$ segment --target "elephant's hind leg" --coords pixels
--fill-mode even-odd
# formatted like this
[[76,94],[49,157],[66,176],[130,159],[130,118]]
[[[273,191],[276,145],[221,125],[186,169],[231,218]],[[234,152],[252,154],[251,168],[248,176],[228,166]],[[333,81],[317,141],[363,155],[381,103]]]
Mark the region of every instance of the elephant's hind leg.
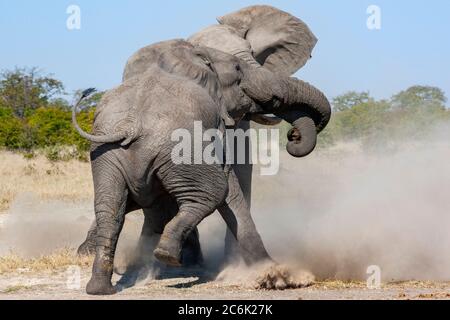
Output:
[[190,233],[183,246],[182,255],[182,262],[183,266],[189,267],[202,266],[204,262],[200,241],[200,237],[199,235],[198,228],[194,228],[194,230]]
[[178,204],[179,208],[178,212],[174,218],[166,224],[158,245],[154,252],[156,258],[167,265],[178,266],[182,266],[182,249],[188,238],[199,245],[198,241],[192,233],[200,222],[215,211],[224,201],[228,190],[227,179],[222,167],[218,165],[181,165],[170,168],[172,170],[166,170],[164,175],[160,176],[160,179],[165,188]]
[[165,226],[163,234],[162,234],[158,245],[154,252],[155,257],[160,261],[171,266],[182,266],[182,249],[186,241],[199,223],[213,212],[214,212],[215,208],[206,207],[193,203],[188,206],[181,206],[177,215]]
[[[88,231],[85,241],[81,244],[77,250],[77,254],[82,256],[87,255],[95,254],[96,243],[97,223],[95,219],[94,219]],[[139,206],[129,197],[127,205],[126,212],[127,213],[140,209],[142,208]]]
[[95,199],[95,209],[97,229],[96,234],[96,253],[93,267],[92,276],[86,288],[86,293],[94,295],[106,295],[116,293],[116,288],[113,287],[111,281],[113,270],[113,262],[118,238],[123,226],[125,216],[128,192],[125,182],[120,172],[111,168],[106,172],[102,172],[94,177]]
[[91,225],[89,229],[85,240],[79,247],[77,251],[77,254],[82,256],[87,255],[95,254],[96,240],[97,225],[95,220],[94,220]]

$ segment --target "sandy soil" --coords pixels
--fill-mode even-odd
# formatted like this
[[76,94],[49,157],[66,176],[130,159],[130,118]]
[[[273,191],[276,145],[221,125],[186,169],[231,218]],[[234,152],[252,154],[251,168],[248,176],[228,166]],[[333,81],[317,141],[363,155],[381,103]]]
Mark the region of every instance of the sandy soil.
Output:
[[25,271],[0,277],[0,300],[15,299],[145,299],[200,299],[204,300],[213,299],[233,299],[237,300],[254,299],[286,299],[290,300],[329,299],[396,299],[400,300],[419,299],[450,299],[450,283],[422,282],[407,282],[384,284],[381,289],[367,289],[363,283],[354,282],[350,283],[331,281],[319,282],[307,288],[293,290],[277,291],[254,290],[250,287],[216,281],[203,282],[200,277],[182,277],[174,275],[165,279],[148,279],[131,288],[125,289],[113,296],[103,297],[95,297],[87,295],[84,291],[84,287],[90,276],[90,269],[82,269],[80,288],[67,288],[67,274],[64,269],[59,272],[30,273]]

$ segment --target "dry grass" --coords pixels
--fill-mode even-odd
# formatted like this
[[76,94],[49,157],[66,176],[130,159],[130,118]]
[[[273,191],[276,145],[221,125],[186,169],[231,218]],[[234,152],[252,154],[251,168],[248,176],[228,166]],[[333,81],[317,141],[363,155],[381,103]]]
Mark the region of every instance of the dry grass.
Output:
[[78,256],[73,249],[66,248],[57,251],[52,254],[31,259],[26,259],[13,253],[6,256],[0,257],[0,275],[20,271],[32,272],[49,271],[54,271],[65,267],[74,265],[82,267],[89,267],[92,263],[94,257],[86,256]]
[[22,155],[0,150],[0,212],[8,210],[15,197],[21,193],[33,193],[43,200],[53,200],[74,201],[90,199],[93,194],[93,188],[90,167],[89,163],[82,162],[75,160],[64,162],[51,162],[43,156],[38,156],[32,159],[25,159]]

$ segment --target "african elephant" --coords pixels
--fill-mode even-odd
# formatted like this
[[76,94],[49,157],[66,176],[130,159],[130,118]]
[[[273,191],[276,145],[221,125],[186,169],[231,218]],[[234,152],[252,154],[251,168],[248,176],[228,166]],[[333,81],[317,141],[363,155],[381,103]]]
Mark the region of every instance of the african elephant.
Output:
[[[91,157],[95,191],[96,226],[95,230],[96,252],[92,278],[87,287],[87,292],[93,294],[108,294],[116,292],[111,282],[114,252],[125,214],[130,211],[143,208],[147,225],[162,229],[160,242],[154,252],[158,259],[170,265],[180,265],[183,244],[190,243],[194,247],[198,246],[198,237],[192,232],[203,219],[217,208],[238,242],[244,258],[248,264],[271,260],[251,219],[248,202],[243,198],[248,198],[250,178],[247,169],[208,164],[178,165],[169,160],[173,143],[166,135],[178,128],[185,128],[193,132],[193,121],[200,120],[205,128],[218,128],[236,126],[246,118],[268,121],[264,114],[274,114],[295,126],[289,134],[288,153],[298,157],[307,155],[314,149],[317,133],[325,127],[330,118],[330,107],[328,101],[322,93],[311,85],[291,77],[285,72],[276,72],[241,53],[233,55],[200,44],[207,41],[195,37],[188,42],[183,40],[173,40],[146,47],[143,53],[145,68],[138,68],[136,74],[124,72],[124,83],[104,96],[96,112],[93,134],[84,133],[76,123],[74,107],[74,124],[81,135],[93,142]],[[270,54],[264,53],[269,62]],[[206,39],[210,38],[206,29]]]
[[[218,18],[219,24],[210,26],[190,37],[187,41],[193,44],[212,48],[232,54],[244,61],[254,68],[263,68],[269,71],[288,77],[304,66],[310,57],[317,40],[305,23],[290,14],[269,6],[252,6]],[[303,120],[310,123],[303,126],[302,139],[303,145],[298,144],[299,131],[294,130],[289,133],[289,140],[297,138],[296,142],[288,144],[288,151],[295,156],[305,156],[314,149],[316,138],[316,131],[320,132],[329,120],[330,111],[325,104],[323,107],[307,111],[315,119],[316,129],[309,120]],[[156,53],[160,49],[158,44],[142,48],[129,59],[123,74],[124,81],[142,73],[151,65]],[[233,166],[248,205],[251,205],[251,187],[252,165],[247,163]],[[247,114],[242,120],[237,123],[235,127],[247,130],[250,126],[249,120],[265,125],[274,125],[279,123],[282,119],[262,114]],[[227,259],[231,257],[230,251],[236,252],[232,235],[227,229],[226,245]],[[144,224],[143,234],[151,234],[151,227]],[[291,150],[295,146],[297,150]],[[307,133],[306,128],[310,129]]]

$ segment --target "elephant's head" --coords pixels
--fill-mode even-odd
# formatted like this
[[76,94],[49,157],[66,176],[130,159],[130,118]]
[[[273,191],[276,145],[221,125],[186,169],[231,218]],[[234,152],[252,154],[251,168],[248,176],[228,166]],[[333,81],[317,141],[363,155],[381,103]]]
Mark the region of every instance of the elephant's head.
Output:
[[160,68],[173,75],[180,76],[196,83],[207,90],[211,96],[221,108],[221,114],[227,125],[234,125],[236,121],[240,121],[246,113],[255,111],[255,102],[243,90],[242,81],[245,77],[243,71],[246,67],[241,60],[234,56],[215,49],[199,46],[195,46],[185,41],[181,40],[175,43],[168,43],[169,46],[158,55],[156,62]]
[[189,41],[194,44],[214,48],[234,55],[240,59],[243,76],[240,87],[259,107],[255,109],[262,115],[250,118],[262,124],[272,124],[277,122],[267,118],[263,114],[273,113],[280,118],[289,122],[293,127],[288,134],[287,152],[296,157],[303,157],[312,152],[316,144],[317,135],[329,122],[331,114],[331,106],[323,93],[311,85],[290,76],[309,60],[317,40],[305,23],[290,14],[269,6],[252,6],[218,18],[220,24],[209,27],[192,36]]

